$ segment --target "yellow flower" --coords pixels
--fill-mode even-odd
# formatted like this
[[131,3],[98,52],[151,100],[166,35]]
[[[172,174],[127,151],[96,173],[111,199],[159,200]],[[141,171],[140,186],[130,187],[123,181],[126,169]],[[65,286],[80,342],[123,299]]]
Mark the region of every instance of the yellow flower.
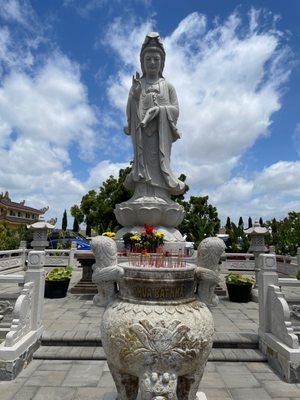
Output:
[[105,232],[101,235],[104,236],[111,238],[114,238],[116,234],[115,232],[108,231],[106,232]]
[[160,238],[164,238],[165,234],[162,232],[158,231],[156,232],[155,233],[155,237]]
[[129,238],[133,241],[138,241],[142,238],[141,237],[139,234],[135,234],[133,235]]

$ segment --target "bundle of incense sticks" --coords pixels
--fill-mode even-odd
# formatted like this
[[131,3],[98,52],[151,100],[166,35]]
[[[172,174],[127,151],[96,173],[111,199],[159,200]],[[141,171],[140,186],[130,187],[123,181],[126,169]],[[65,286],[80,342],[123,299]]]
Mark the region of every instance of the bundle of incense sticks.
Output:
[[154,253],[156,254],[148,253],[129,253],[128,258],[129,266],[133,267],[142,268],[142,267],[149,268],[183,268],[187,265],[184,256],[180,250],[178,254],[166,255],[162,253]]

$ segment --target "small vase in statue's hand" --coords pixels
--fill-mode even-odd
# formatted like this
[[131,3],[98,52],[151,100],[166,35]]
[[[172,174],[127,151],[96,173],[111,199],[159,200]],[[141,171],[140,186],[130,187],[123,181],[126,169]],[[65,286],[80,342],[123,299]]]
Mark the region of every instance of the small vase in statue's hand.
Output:
[[148,109],[145,115],[145,116],[141,122],[141,127],[143,127],[143,128],[147,126],[147,124],[157,116],[159,112],[159,107],[157,106],[151,107],[153,108]]

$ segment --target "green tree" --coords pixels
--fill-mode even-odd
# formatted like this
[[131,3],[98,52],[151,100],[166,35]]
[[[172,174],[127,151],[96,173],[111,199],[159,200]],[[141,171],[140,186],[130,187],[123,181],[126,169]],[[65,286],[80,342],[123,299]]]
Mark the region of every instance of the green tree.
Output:
[[65,209],[64,211],[62,221],[62,230],[65,231],[66,231],[67,227],[67,213]]
[[240,217],[238,222],[238,226],[243,230],[244,228],[244,224],[243,219],[244,218]]
[[276,247],[276,253],[280,254],[287,255],[295,256],[297,252],[297,248],[300,244],[300,212],[289,212],[287,217],[282,220],[278,221],[274,218],[274,219],[265,223],[265,226],[271,228],[271,233],[268,239],[268,243]]
[[263,226],[264,226],[264,225],[262,217],[260,217],[259,220],[260,225]]
[[252,219],[250,216],[248,219],[248,228],[252,227],[253,226]]
[[179,230],[187,235],[187,240],[194,242],[196,247],[205,237],[217,235],[220,227],[220,221],[218,217],[217,208],[208,203],[208,196],[199,197],[193,196],[186,202],[182,202],[186,212],[185,218],[179,227]]
[[131,166],[126,168],[120,170],[118,178],[111,176],[104,182],[102,184],[98,191],[94,190],[90,190],[87,194],[83,196],[80,205],[73,205],[71,208],[71,213],[74,218],[76,217],[79,223],[85,222],[86,226],[86,235],[91,237],[91,229],[94,228],[99,235],[108,230],[116,231],[120,227],[115,217],[114,212],[115,205],[127,200],[132,196],[132,192],[126,189],[123,185],[126,177],[131,170]]
[[74,217],[73,226],[73,232],[79,232],[79,225],[78,221],[76,217]]
[[229,233],[229,232],[231,229],[231,221],[229,216],[228,215],[225,226],[226,232],[228,235]]
[[4,224],[0,224],[0,250],[11,250],[19,248],[21,240],[25,239],[26,233],[26,228],[24,227],[20,227],[19,229],[15,230],[8,227]]

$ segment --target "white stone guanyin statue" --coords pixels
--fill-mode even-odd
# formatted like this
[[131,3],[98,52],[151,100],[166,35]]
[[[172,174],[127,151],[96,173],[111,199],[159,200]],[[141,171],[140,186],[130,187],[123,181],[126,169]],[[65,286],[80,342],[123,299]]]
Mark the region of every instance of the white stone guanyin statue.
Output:
[[118,221],[124,226],[142,226],[146,224],[174,228],[181,222],[184,216],[184,211],[181,206],[171,200],[171,196],[184,193],[185,183],[176,178],[170,167],[171,146],[180,136],[176,126],[179,113],[178,101],[175,89],[163,76],[163,72],[166,54],[158,33],[152,32],[147,35],[141,49],[140,57],[142,76],[138,73],[133,77],[126,110],[128,125],[124,130],[126,134],[131,135],[134,153],[134,159],[131,173],[127,177],[125,181],[125,187],[135,192],[133,196],[129,201],[117,205],[115,212]]

